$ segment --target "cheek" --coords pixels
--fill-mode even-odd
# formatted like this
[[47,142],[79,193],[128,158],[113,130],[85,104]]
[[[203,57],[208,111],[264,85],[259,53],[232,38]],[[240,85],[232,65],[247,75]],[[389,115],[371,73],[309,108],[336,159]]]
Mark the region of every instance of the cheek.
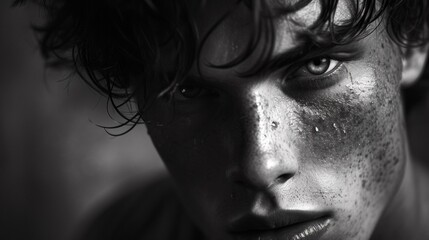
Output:
[[195,116],[185,116],[176,118],[171,124],[167,124],[161,127],[148,127],[149,133],[156,148],[167,168],[184,195],[188,192],[190,196],[197,194],[204,195],[207,191],[196,190],[199,188],[204,188],[210,185],[211,188],[220,187],[213,183],[213,179],[218,179],[222,177],[217,175],[225,171],[225,167],[232,151],[231,136],[225,132],[225,129],[231,129],[223,123],[218,114],[203,114]]
[[[316,101],[307,102],[300,114],[300,120],[305,131],[302,142],[301,153],[304,159],[313,159],[308,164],[323,166],[328,169],[333,169],[338,173],[342,173],[344,178],[351,179],[355,182],[361,182],[362,187],[366,190],[376,192],[389,182],[390,175],[398,163],[402,147],[401,138],[401,108],[399,95],[390,91],[379,91],[379,84],[365,86],[364,90],[350,84],[350,87],[346,87],[341,92],[325,98],[320,98]],[[356,79],[357,81],[374,82],[374,77]],[[358,178],[347,178],[358,173]],[[379,81],[384,81],[387,79],[375,78]]]
[[212,223],[213,219],[218,219],[217,215],[227,215],[231,210],[228,206],[220,208],[219,203],[225,200],[231,200],[231,187],[225,179],[225,171],[231,158],[232,147],[234,146],[231,136],[225,130],[230,128],[219,123],[220,119],[216,118],[206,119],[195,119],[183,118],[177,120],[171,126],[155,127],[149,130],[152,140],[169,172],[173,179],[177,189],[177,193],[181,199],[190,216],[200,227],[208,232],[213,231],[204,228],[208,226],[218,225],[220,222]]
[[[378,59],[369,58],[368,62],[348,65],[345,79],[326,94],[321,94],[314,98],[308,98],[298,102],[300,110],[297,114],[304,130],[301,136],[301,157],[307,161],[302,161],[301,168],[303,173],[313,171],[324,172],[335,177],[337,186],[327,188],[335,188],[336,192],[341,192],[341,195],[331,195],[330,202],[352,217],[343,219],[351,225],[359,225],[368,224],[370,229],[378,217],[397,188],[402,178],[406,151],[404,141],[404,133],[401,101],[399,93],[399,85],[401,74],[401,62],[397,60],[397,55],[387,54],[380,52],[371,52],[371,55],[382,56]],[[323,182],[323,179],[316,179],[315,182]]]

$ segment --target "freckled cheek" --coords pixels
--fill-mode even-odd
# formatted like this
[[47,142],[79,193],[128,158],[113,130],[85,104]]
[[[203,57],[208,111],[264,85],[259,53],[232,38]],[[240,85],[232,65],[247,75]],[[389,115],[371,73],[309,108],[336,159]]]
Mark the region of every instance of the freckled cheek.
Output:
[[[378,157],[380,149],[386,148],[384,141],[390,138],[393,133],[397,134],[398,130],[395,123],[399,121],[398,114],[400,107],[399,95],[393,90],[394,86],[389,84],[389,80],[374,73],[360,78],[351,78],[351,74],[329,93],[313,99],[307,99],[302,105],[298,106],[297,116],[304,130],[301,139],[300,153],[303,158],[312,160],[310,164],[321,164],[326,163],[329,168],[335,168],[352,169],[360,171],[362,166]],[[353,76],[359,76],[356,72]]]
[[[317,184],[315,185],[342,195],[327,194],[327,202],[337,209],[339,218],[351,226],[361,226],[369,219],[376,219],[398,181],[400,173],[400,167],[398,162],[403,151],[401,143],[400,123],[400,99],[398,93],[392,90],[395,86],[386,78],[360,79],[354,78],[354,86],[349,79],[344,80],[345,84],[336,89],[334,94],[322,96],[298,106],[303,109],[298,116],[303,132],[300,143],[300,167],[302,174],[306,174],[310,168],[316,173],[308,177]],[[326,179],[332,179],[327,185]]]
[[[334,94],[319,98],[315,101],[310,101],[305,105],[300,117],[303,126],[306,130],[302,140],[301,156],[307,160],[304,167],[316,167],[328,171],[335,169],[336,178],[343,179],[342,185],[347,189],[353,189],[363,201],[358,204],[368,204],[383,196],[386,196],[398,178],[399,170],[398,160],[403,152],[401,139],[400,116],[401,105],[399,95],[392,80],[396,76],[377,77],[360,79],[355,78],[353,83],[348,79],[343,86],[337,89]],[[365,192],[373,194],[367,197]],[[373,76],[378,76],[374,72]]]
[[374,137],[366,134],[369,133],[375,134],[377,130],[375,124],[378,118],[374,103],[372,103],[370,97],[361,99],[348,91],[343,92],[327,98],[320,98],[316,101],[306,105],[300,113],[299,118],[304,132],[302,144],[309,150],[303,153],[315,154],[315,157],[319,159],[334,158],[338,160],[348,155],[363,142],[365,137]]

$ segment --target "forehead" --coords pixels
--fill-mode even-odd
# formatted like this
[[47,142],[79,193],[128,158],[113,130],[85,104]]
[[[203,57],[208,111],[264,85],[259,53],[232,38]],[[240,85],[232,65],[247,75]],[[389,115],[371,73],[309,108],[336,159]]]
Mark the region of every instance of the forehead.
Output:
[[[206,59],[205,60],[215,64],[222,64],[238,56],[249,42],[252,31],[255,31],[255,25],[251,23],[255,20],[255,12],[259,6],[262,10],[262,6],[253,5],[253,10],[245,1],[234,7],[232,1],[209,1],[202,13],[203,13],[197,24],[202,35],[206,34],[212,26],[230,10],[233,9],[220,23],[205,42],[202,54]],[[266,0],[265,5],[274,16],[273,18],[275,43],[274,54],[284,52],[295,47],[296,43],[296,34],[313,25],[321,13],[322,9],[322,3],[318,0]],[[350,19],[353,1],[349,0],[340,0],[335,9],[332,9],[335,24],[341,25],[341,23]],[[264,17],[263,13],[259,13],[260,17]]]

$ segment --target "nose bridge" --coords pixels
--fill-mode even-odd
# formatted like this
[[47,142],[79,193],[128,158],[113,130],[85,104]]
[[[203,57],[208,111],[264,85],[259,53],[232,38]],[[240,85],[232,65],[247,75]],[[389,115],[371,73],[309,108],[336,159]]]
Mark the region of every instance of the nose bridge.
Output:
[[265,188],[279,182],[283,182],[293,176],[297,170],[297,162],[294,156],[292,147],[290,146],[291,142],[288,126],[287,111],[287,105],[282,92],[278,92],[274,86],[266,85],[258,85],[249,89],[242,101],[242,109],[243,113],[240,122],[242,130],[241,148],[241,153],[236,165],[234,180],[259,188]]
[[248,108],[245,113],[244,111],[242,124],[244,132],[243,136],[245,145],[247,145],[247,151],[253,152],[253,154],[260,154],[264,153],[269,154],[275,142],[275,132],[279,127],[280,123],[280,119],[277,118],[277,108],[275,105],[275,100],[273,96],[266,96],[262,90],[256,89],[250,91],[244,102],[244,109]]

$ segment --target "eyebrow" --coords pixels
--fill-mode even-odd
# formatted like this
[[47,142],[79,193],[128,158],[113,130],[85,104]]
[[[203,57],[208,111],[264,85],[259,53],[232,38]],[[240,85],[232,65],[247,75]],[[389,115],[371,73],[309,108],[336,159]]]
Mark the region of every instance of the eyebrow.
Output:
[[318,35],[311,35],[311,33],[298,33],[298,44],[287,50],[273,56],[268,57],[266,60],[251,67],[250,70],[237,74],[241,77],[262,76],[266,76],[283,69],[290,70],[291,66],[293,66],[297,63],[310,60],[313,58],[325,56],[337,50],[342,53],[335,54],[337,58],[344,61],[356,59],[363,55],[364,49],[362,44],[357,39],[353,39],[347,43],[341,44],[336,43],[331,39],[335,39],[336,35],[328,33],[324,36]]
[[250,70],[238,74],[242,77],[259,76],[266,75],[284,68],[294,62],[301,61],[307,58],[323,55],[325,53],[330,51],[338,45],[329,39],[324,38],[320,37],[312,37],[307,33],[298,33],[298,44],[287,50],[273,56],[267,57],[264,61],[256,63],[256,65],[252,66]]
[[[268,53],[269,56],[261,56],[264,61],[258,62],[248,70],[242,73],[237,73],[242,77],[246,77],[260,75],[264,75],[280,68],[284,68],[284,66],[313,52],[319,52],[322,50],[326,51],[336,46],[332,40],[332,36],[336,39],[336,34],[327,33],[326,36],[318,36],[317,34],[309,33],[304,31],[296,34],[298,35],[296,37],[298,44],[292,48],[274,56],[271,56],[272,53]],[[283,18],[304,8],[315,0],[311,0],[270,0],[268,1],[271,6],[271,17],[274,21]]]
[[290,4],[285,3],[285,0],[270,0],[272,1],[268,1],[273,5],[273,11],[274,9],[273,16],[275,18],[282,17],[300,10],[304,8],[312,2],[314,0],[298,0],[294,3],[288,3]]

